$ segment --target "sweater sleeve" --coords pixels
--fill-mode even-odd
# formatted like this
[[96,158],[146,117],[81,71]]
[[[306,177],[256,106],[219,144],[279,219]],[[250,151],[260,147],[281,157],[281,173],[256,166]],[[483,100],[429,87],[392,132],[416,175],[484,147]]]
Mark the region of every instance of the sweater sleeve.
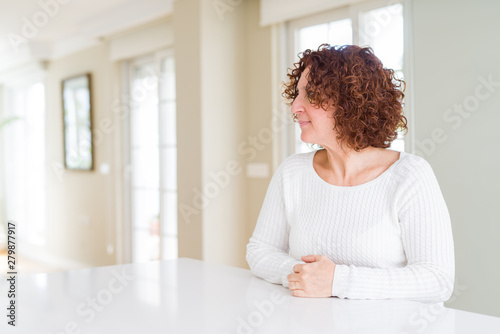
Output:
[[285,164],[281,164],[273,176],[267,191],[257,222],[254,232],[247,245],[246,259],[253,274],[271,283],[281,284],[288,289],[288,281],[287,276],[293,272],[293,267],[295,264],[304,263],[289,256],[289,238],[290,226],[287,221],[286,217],[283,193],[283,177],[282,172]]
[[357,267],[353,265],[336,265],[332,290],[332,295],[342,298],[357,299],[407,299],[424,302],[433,303],[443,302],[449,299],[453,291],[455,270],[454,247],[451,225],[449,213],[436,178],[430,165],[422,159],[396,197],[395,204],[397,208],[402,241],[407,260],[406,266],[399,268],[377,268]]

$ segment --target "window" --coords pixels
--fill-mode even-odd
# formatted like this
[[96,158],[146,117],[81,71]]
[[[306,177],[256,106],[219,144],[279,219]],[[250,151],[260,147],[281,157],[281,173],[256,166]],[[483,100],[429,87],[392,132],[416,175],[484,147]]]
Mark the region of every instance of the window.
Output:
[[[356,44],[362,46],[370,46],[381,60],[385,67],[394,69],[398,77],[403,79],[404,66],[403,62],[404,56],[403,4],[399,3],[388,5],[386,3],[370,2],[362,5],[354,5],[329,12],[289,22],[288,27],[289,44],[291,52],[289,56],[289,67],[298,60],[298,54],[308,48],[315,50],[324,42],[333,45]],[[290,154],[311,151],[312,147],[300,140],[300,127],[295,123],[288,136],[287,150]],[[397,139],[391,143],[391,149],[404,151],[405,147],[404,136],[400,133]]]
[[136,262],[143,262],[153,260],[177,258],[177,170],[175,77],[174,70],[174,58],[171,52],[157,54],[151,57],[139,59],[129,63],[130,93],[129,144],[129,154],[128,169],[130,173],[129,185],[130,193],[130,212],[129,210],[131,236],[130,240],[131,248],[131,261]]
[[17,119],[2,129],[4,157],[6,213],[8,219],[16,222],[23,238],[28,244],[41,245],[45,244],[45,200],[46,196],[45,175],[45,90],[43,82],[5,88],[5,103],[4,118],[16,117]]

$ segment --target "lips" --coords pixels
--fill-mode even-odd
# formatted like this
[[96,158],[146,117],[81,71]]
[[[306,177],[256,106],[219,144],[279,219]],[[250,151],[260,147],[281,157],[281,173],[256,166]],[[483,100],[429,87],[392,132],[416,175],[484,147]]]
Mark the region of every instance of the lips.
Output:
[[306,125],[310,123],[310,121],[300,121],[298,122],[301,127]]

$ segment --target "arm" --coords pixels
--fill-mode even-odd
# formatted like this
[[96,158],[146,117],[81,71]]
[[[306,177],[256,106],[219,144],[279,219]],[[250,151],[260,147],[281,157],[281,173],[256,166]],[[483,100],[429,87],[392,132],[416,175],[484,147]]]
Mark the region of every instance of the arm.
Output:
[[407,266],[400,268],[372,268],[358,267],[351,265],[337,265],[335,270],[332,295],[343,298],[358,299],[408,299],[427,302],[440,302],[448,300],[453,292],[455,267],[454,258],[454,246],[449,213],[435,176],[430,165],[426,161],[422,161],[420,165],[397,197],[396,203],[401,231],[402,243],[407,259]]
[[283,163],[273,176],[267,191],[262,208],[260,212],[254,232],[247,245],[247,250],[246,259],[253,274],[271,283],[280,284],[288,288],[288,282],[287,278],[288,274],[293,273],[293,267],[295,264],[304,263],[289,256],[289,235],[290,227],[286,219],[285,208],[283,197],[283,188],[282,177]]

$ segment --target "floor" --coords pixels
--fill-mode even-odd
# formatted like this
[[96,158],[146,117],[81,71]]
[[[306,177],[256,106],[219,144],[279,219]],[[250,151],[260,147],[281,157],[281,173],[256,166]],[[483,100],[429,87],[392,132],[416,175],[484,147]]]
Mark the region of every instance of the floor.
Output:
[[[52,272],[64,270],[62,269],[53,267],[27,259],[22,257],[16,256],[16,270],[18,274],[32,274]],[[6,274],[8,267],[8,255],[6,250],[2,250],[4,251],[0,251],[0,274]]]

